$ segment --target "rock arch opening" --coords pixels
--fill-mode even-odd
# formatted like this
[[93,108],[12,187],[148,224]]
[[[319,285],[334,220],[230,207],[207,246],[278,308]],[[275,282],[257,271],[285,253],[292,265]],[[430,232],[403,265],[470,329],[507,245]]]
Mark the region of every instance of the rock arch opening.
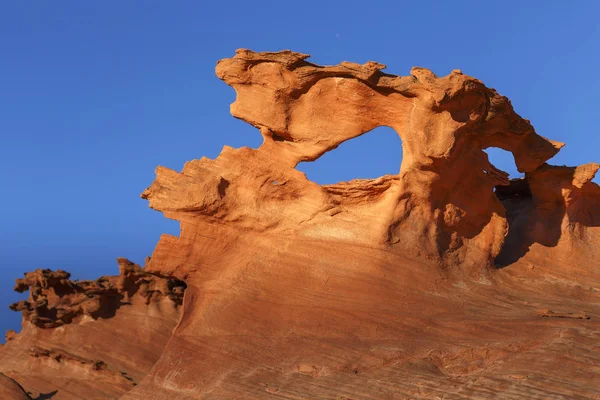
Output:
[[523,178],[524,174],[519,172],[516,165],[514,158],[511,152],[499,148],[494,147],[490,147],[483,150],[488,156],[489,161],[497,168],[509,174],[509,179]]
[[494,193],[505,209],[508,226],[508,232],[503,244],[501,251],[495,259],[495,266],[498,268],[503,268],[512,264],[524,255],[525,252],[521,245],[522,240],[520,235],[524,227],[519,227],[520,221],[519,217],[526,208],[530,207],[532,199],[532,194],[527,180],[524,173],[519,172],[515,162],[514,157],[511,152],[498,148],[488,148],[484,150],[488,156],[489,161],[492,165],[508,174],[509,182],[508,186],[495,186]]
[[313,162],[301,162],[296,168],[305,173],[307,178],[321,185],[325,185],[348,181],[355,179],[371,179],[380,177],[384,175],[395,175],[399,173],[402,160],[402,142],[396,131],[390,127],[380,126],[362,135],[344,142],[337,148],[326,153]]

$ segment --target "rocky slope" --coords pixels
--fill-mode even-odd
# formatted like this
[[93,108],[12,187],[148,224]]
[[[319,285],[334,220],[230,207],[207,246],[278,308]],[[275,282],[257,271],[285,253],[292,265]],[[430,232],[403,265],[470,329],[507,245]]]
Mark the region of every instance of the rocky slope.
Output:
[[[507,98],[457,70],[442,78],[423,68],[414,68],[407,78],[383,73],[384,65],[373,62],[322,67],[306,61],[308,55],[292,52],[260,53],[239,49],[235,56],[217,63],[216,75],[235,89],[237,97],[231,108],[232,115],[256,126],[265,141],[258,149],[225,147],[217,158],[189,161],[180,173],[160,166],[155,181],[142,195],[153,208],[182,223],[179,238],[163,234],[144,272],[177,279],[186,283],[183,311],[172,334],[152,369],[150,357],[122,399],[466,399],[556,399],[599,398],[600,374],[598,344],[600,328],[600,187],[591,181],[600,166],[594,163],[575,167],[555,167],[547,163],[564,145],[538,135],[530,123],[516,114]],[[298,162],[314,160],[346,141],[382,125],[393,127],[402,139],[403,160],[398,175],[320,186],[295,169]],[[107,291],[88,302],[72,299],[72,308],[48,316],[44,300],[32,291],[31,301],[14,306],[25,314],[25,332],[50,332],[74,326],[72,320],[94,318],[102,304],[113,304]],[[527,178],[514,181],[488,161],[484,148],[497,147],[513,152],[517,167]],[[0,369],[27,389],[31,374]],[[106,366],[117,365],[125,349],[114,349]],[[32,364],[32,358],[16,354],[9,357],[24,366]],[[119,319],[122,305],[112,318],[96,318],[94,325]],[[148,314],[146,289],[140,318]],[[98,393],[98,398],[116,398],[117,393]],[[30,285],[41,272],[19,284]],[[72,349],[62,335],[57,343]]]

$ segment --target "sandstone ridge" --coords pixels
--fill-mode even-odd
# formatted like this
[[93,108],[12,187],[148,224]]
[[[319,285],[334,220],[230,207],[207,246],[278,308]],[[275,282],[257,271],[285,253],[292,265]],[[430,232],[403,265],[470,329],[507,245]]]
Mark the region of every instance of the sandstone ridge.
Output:
[[[182,223],[181,238],[164,238],[157,248],[158,262],[163,270],[173,263],[160,257],[164,247],[185,245],[193,237],[198,220],[255,232],[375,246],[436,261],[446,266],[461,265],[462,270],[476,273],[492,265],[502,249],[508,229],[505,209],[494,193],[495,186],[509,185],[508,174],[491,165],[483,149],[497,147],[512,152],[519,171],[534,175],[564,145],[538,135],[529,122],[516,114],[507,98],[457,70],[444,77],[438,77],[425,68],[413,68],[411,76],[401,77],[382,73],[383,65],[371,61],[363,65],[345,62],[337,66],[323,67],[306,62],[308,55],[289,51],[274,53],[258,53],[239,49],[233,58],[219,61],[216,68],[217,76],[236,90],[236,100],[231,106],[231,114],[257,127],[265,140],[257,150],[227,148],[214,160],[204,158],[188,162],[181,173],[159,167],[155,183],[142,194],[153,208]],[[314,160],[341,144],[379,126],[391,126],[402,139],[402,165],[397,175],[322,186],[308,180],[294,167],[301,161]],[[594,164],[579,169],[589,171],[580,185],[593,186]],[[586,221],[578,221],[579,227],[586,228]]]
[[[597,337],[600,253],[599,186],[592,181],[599,167],[595,162],[577,167],[555,167],[547,163],[564,145],[538,135],[530,123],[515,113],[508,99],[458,70],[442,78],[423,68],[414,68],[407,78],[382,73],[383,65],[374,62],[323,67],[307,62],[308,55],[286,51],[266,54],[239,49],[233,58],[222,60],[216,66],[217,76],[236,90],[236,100],[231,106],[232,115],[256,127],[264,139],[259,149],[225,147],[217,158],[189,161],[180,173],[159,166],[154,183],[141,194],[153,208],[182,223],[179,237],[163,235],[154,252],[148,270],[178,277],[188,284],[181,321],[161,358],[145,381],[123,397],[130,400],[144,396],[210,399],[330,398],[334,399],[463,398],[575,398],[595,393],[600,379],[596,366],[597,357],[585,358]],[[397,175],[320,186],[295,169],[299,162],[314,160],[342,143],[379,126],[392,127],[402,139],[402,164]],[[508,174],[491,165],[483,149],[497,147],[511,152],[525,179],[509,181]],[[180,368],[176,377],[168,371]]]
[[[259,53],[243,49],[216,64],[216,75],[237,92],[230,114],[256,127],[264,141],[258,149],[224,147],[218,158],[188,161],[181,172],[158,166],[155,180],[142,194],[152,208],[180,222],[180,236],[163,235],[144,269],[120,259],[120,275],[91,282],[71,282],[67,273],[38,270],[17,281],[16,290],[30,290],[30,298],[11,307],[24,313],[23,332],[7,335],[8,343],[0,351],[0,371],[36,395],[55,392],[55,398],[143,399],[301,399],[376,400],[457,398],[549,399],[596,398],[600,384],[598,345],[600,323],[600,187],[592,181],[600,166],[596,162],[574,167],[549,165],[563,144],[538,135],[529,121],[517,115],[508,99],[457,69],[443,78],[416,66],[404,77],[386,74],[384,65],[375,62],[321,66],[308,62],[308,55],[289,51]],[[315,160],[341,144],[380,126],[392,127],[402,140],[402,163],[397,174],[320,186],[295,168],[300,162]],[[491,146],[510,151],[525,178],[516,180],[490,163],[484,150]],[[107,347],[105,337],[110,337],[114,348]]]

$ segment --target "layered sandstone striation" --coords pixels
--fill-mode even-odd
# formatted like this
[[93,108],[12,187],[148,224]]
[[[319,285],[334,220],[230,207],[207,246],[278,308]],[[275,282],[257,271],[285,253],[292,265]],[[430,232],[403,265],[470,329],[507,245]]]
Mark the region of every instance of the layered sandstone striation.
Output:
[[[216,159],[203,158],[186,163],[181,173],[159,166],[154,183],[141,194],[151,207],[180,222],[180,237],[163,235],[143,273],[186,282],[181,315],[166,325],[174,332],[152,368],[139,369],[135,384],[121,399],[315,399],[358,400],[468,398],[540,399],[595,398],[600,386],[598,343],[600,328],[600,187],[592,181],[600,165],[592,163],[576,167],[552,166],[547,163],[564,145],[538,135],[530,123],[516,114],[507,98],[457,70],[442,78],[423,68],[413,68],[410,76],[401,77],[383,73],[384,65],[373,62],[322,67],[306,61],[309,55],[287,51],[266,54],[239,49],[234,57],[218,62],[216,75],[237,91],[230,113],[257,128],[264,140],[259,149],[225,147]],[[127,320],[123,297],[114,302],[111,290],[124,294],[123,284],[77,284],[88,296],[71,295],[67,306],[53,294],[34,294],[34,282],[44,282],[73,291],[64,274],[39,271],[18,282],[18,288],[31,287],[30,300],[17,304],[32,335],[81,325],[71,321],[88,320],[96,324]],[[391,126],[401,138],[403,159],[398,174],[320,186],[296,169],[299,162],[312,160],[379,126]],[[180,297],[165,295],[164,282],[159,285],[133,285],[143,318],[159,298],[176,308]],[[490,163],[484,150],[495,146],[511,152],[524,179],[514,180]],[[98,369],[115,371],[124,348],[111,352],[117,360],[103,360]],[[26,373],[10,375],[27,389]],[[98,315],[98,310],[116,310],[114,317]],[[54,358],[54,353],[38,352],[37,359]],[[113,399],[117,392],[101,394]]]
[[179,318],[185,285],[182,281],[152,274],[126,259],[118,259],[119,275],[102,277],[94,281],[72,281],[66,271],[38,270],[28,273],[16,283],[15,290],[21,292],[29,290],[29,298],[12,305],[10,308],[23,314],[23,330],[19,333],[10,330],[6,336],[6,344],[0,347],[0,372],[18,382],[36,399],[116,399],[136,385],[150,369],[159,357]]

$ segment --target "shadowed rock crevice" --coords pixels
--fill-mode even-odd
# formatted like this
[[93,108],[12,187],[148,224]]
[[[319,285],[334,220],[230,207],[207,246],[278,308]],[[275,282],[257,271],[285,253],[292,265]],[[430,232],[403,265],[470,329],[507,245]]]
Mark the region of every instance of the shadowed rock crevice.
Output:
[[526,174],[526,178],[513,180],[508,187],[496,189],[496,193],[506,207],[509,226],[509,230],[504,247],[496,260],[498,266],[507,267],[526,255],[535,243],[548,248],[560,247],[562,253],[575,253],[586,258],[600,238],[587,229],[600,226],[600,217],[598,213],[600,202],[600,187],[592,181],[600,167],[599,163],[591,163],[576,167],[562,167],[545,165],[530,173]]
[[42,393],[33,399],[31,400],[48,400],[53,398],[58,394],[58,390],[54,390],[54,391],[46,393]]
[[0,398],[8,400],[33,400],[29,395],[18,382],[0,372]]

